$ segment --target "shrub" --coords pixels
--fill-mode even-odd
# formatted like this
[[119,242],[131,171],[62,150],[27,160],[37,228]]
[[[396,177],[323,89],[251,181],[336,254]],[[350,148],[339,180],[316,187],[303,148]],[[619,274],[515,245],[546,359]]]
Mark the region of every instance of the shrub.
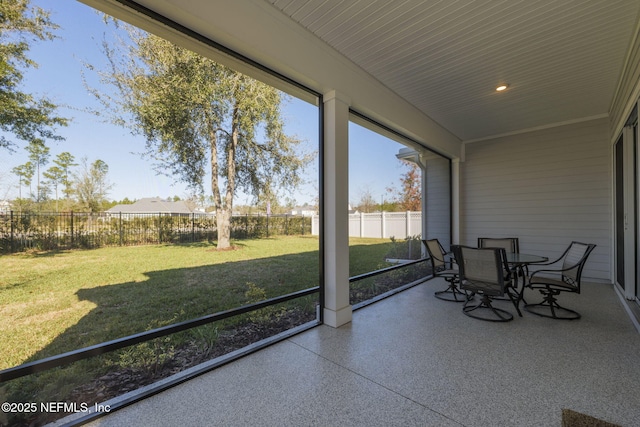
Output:
[[[286,308],[284,307],[269,306],[264,308],[253,311],[249,315],[250,322],[262,325],[267,325],[272,322],[277,320],[286,314]],[[267,298],[266,290],[257,286],[253,283],[249,282],[247,285],[249,289],[245,292],[245,296],[247,299],[247,303],[257,303],[266,300]]]
[[420,235],[406,237],[403,241],[398,241],[393,236],[391,237],[392,247],[386,255],[385,258],[398,259],[410,259],[415,260],[421,258],[422,243]]

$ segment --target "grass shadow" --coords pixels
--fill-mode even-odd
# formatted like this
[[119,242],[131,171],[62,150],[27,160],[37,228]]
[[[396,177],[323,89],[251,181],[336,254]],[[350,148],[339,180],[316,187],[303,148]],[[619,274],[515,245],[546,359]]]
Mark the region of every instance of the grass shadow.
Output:
[[[25,362],[37,360],[175,323],[234,308],[253,302],[247,294],[251,284],[264,291],[264,297],[269,298],[316,286],[319,282],[319,251],[315,250],[251,259],[245,259],[200,266],[146,271],[142,279],[91,287],[83,287],[74,292],[79,303],[91,302],[92,309],[42,348],[34,352]],[[248,321],[246,316],[220,325],[213,325],[174,337],[158,339],[148,343],[10,382],[7,386],[7,398],[11,401],[64,401],[68,399],[97,399],[77,401],[90,404],[103,402],[106,397],[87,391],[87,385],[99,378],[113,378],[114,384],[125,384],[124,375],[113,372],[126,372],[130,377],[134,369],[146,371],[153,378],[149,371],[169,362],[169,358],[186,358],[184,351],[197,340],[195,351],[200,351],[222,341],[229,334],[228,329],[237,327]],[[354,245],[350,250],[350,257],[361,269],[376,270],[390,244],[385,243]],[[209,243],[187,243],[180,248],[197,250],[207,253],[213,246]],[[273,307],[271,311],[262,312],[261,319],[276,318],[284,307]],[[303,308],[315,317],[316,294],[312,300],[303,301]],[[244,249],[249,247],[247,243],[234,241],[235,245]],[[244,330],[248,334],[254,333],[257,326],[253,325]],[[42,256],[56,256],[54,252]]]
[[[91,303],[92,309],[42,348],[34,352],[24,363],[41,359],[175,323],[239,307],[253,301],[248,293],[251,284],[263,291],[266,299],[317,286],[319,282],[319,254],[316,250],[247,260],[241,260],[193,267],[177,268],[144,272],[144,279],[78,289],[75,294],[78,304]],[[185,365],[184,358],[199,360],[194,354],[203,352],[217,341],[224,342],[227,349],[233,348],[224,339],[229,330],[247,323],[251,319],[246,315],[207,328],[203,327],[122,350],[48,371],[0,384],[0,393],[4,389],[8,401],[68,401],[85,402],[90,404],[103,402],[106,396],[87,391],[86,384],[117,372],[126,372],[129,377],[154,379],[159,365]],[[309,321],[315,318],[318,294],[304,299],[294,300],[286,307],[279,307],[264,311],[262,317],[266,323],[286,310],[306,311],[307,316],[298,315],[298,319]],[[24,414],[25,419],[14,418],[10,425],[29,424],[35,420]],[[205,251],[212,246],[189,245],[191,249]],[[115,383],[126,387],[123,373]],[[257,326],[253,325],[245,334],[254,333]],[[128,391],[125,387],[120,393]]]

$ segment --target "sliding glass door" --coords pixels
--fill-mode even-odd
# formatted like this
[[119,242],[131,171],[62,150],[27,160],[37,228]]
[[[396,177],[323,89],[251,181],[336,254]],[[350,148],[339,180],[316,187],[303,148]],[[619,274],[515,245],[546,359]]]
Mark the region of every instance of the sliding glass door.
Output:
[[637,108],[634,108],[628,119],[622,132],[614,146],[614,161],[615,173],[614,177],[615,199],[615,282],[627,299],[640,301],[640,271],[637,267],[640,255],[640,221],[638,210],[640,183],[638,173],[638,131]]
[[617,285],[623,290],[625,289],[625,240],[626,218],[624,190],[625,190],[624,179],[625,175],[624,148],[624,139],[622,134],[617,141],[614,148],[615,174],[615,239],[615,280]]
[[638,122],[637,107],[632,116],[631,133],[630,137],[632,138],[634,150],[633,157],[633,172],[635,187],[633,202],[636,235],[634,243],[635,250],[633,255],[634,259],[633,265],[635,278],[634,287],[629,293],[633,292],[636,302],[640,304],[640,269],[637,267],[640,262],[640,216],[638,215],[639,209],[640,193],[640,177],[638,173],[638,157],[640,154],[638,132]]

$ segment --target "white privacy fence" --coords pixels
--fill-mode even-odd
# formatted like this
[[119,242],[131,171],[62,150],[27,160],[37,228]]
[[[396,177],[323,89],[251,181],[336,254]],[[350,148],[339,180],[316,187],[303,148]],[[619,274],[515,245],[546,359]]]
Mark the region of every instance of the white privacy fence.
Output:
[[[422,234],[422,216],[421,212],[379,212],[375,213],[358,213],[349,215],[349,237],[386,238],[392,237],[399,239]],[[319,218],[316,214],[312,220],[312,234],[319,235]]]

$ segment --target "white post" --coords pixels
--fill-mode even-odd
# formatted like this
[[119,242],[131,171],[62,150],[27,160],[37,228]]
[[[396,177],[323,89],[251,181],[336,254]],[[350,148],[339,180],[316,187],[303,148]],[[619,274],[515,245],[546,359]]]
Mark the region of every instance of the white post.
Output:
[[364,225],[364,214],[362,211],[360,214],[360,236],[358,237],[364,237],[365,228]]
[[381,213],[381,238],[384,238],[385,236],[386,229],[385,218],[385,213],[383,210]]
[[410,211],[406,211],[405,215],[406,223],[406,238],[409,238],[411,235],[411,226],[410,222],[411,218],[411,213]]
[[352,309],[349,303],[349,245],[348,184],[348,142],[349,108],[350,100],[333,91],[324,95],[324,222],[325,226],[324,233],[324,310],[323,315],[324,323],[333,327],[338,327],[350,322],[352,318]]

